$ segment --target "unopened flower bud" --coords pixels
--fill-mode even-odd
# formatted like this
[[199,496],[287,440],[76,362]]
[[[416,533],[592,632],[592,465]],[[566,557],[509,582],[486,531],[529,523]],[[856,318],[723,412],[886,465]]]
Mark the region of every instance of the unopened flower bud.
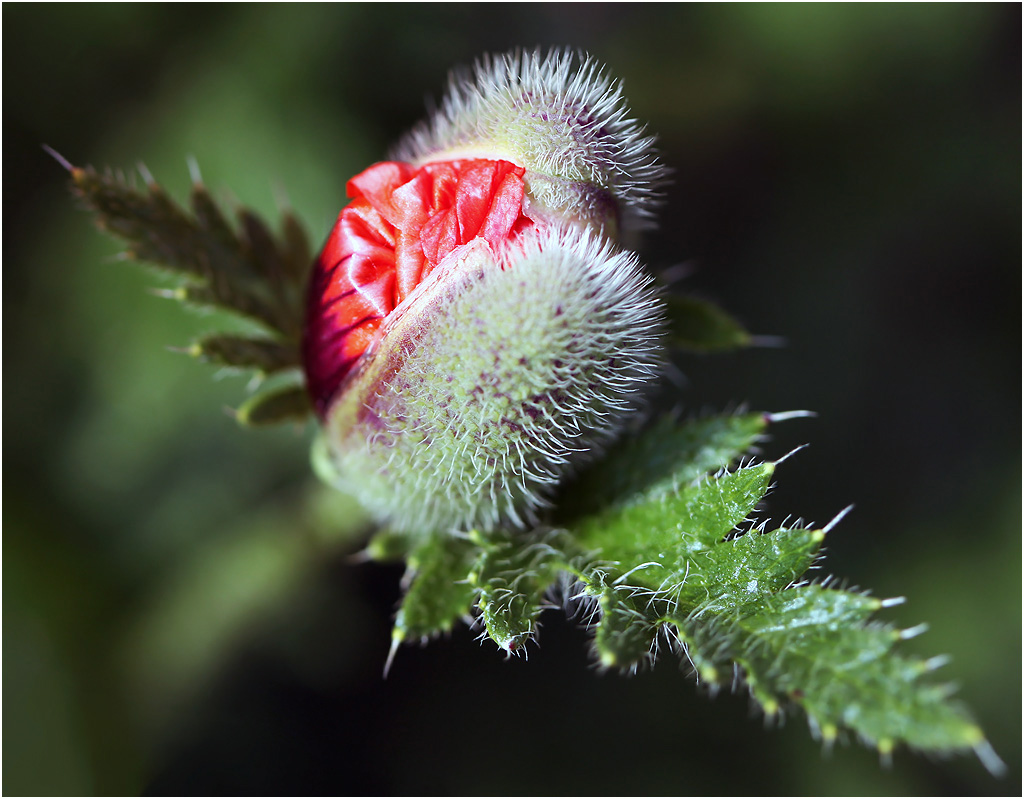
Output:
[[636,227],[648,217],[661,170],[639,125],[628,118],[619,92],[588,59],[574,72],[570,55],[556,53],[547,57],[514,55],[483,61],[473,83],[456,81],[441,113],[398,148],[402,159],[375,164],[348,182],[351,203],[343,210],[313,270],[303,351],[307,388],[325,430],[325,441],[337,485],[358,497],[381,520],[408,532],[530,524],[561,477],[613,434],[658,361],[659,304],[632,254],[618,250],[611,240],[621,225]]

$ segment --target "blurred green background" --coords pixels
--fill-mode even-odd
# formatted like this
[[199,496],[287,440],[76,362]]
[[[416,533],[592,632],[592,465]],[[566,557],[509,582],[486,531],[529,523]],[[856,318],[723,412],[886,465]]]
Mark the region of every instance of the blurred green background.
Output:
[[[1021,6],[752,6],[480,5],[434,6],[120,5],[8,5],[4,12],[4,467],[4,793],[563,794],[1007,794],[1021,792],[1021,489],[1020,430]],[[645,261],[656,271],[685,266],[684,289],[720,301],[757,333],[784,337],[786,346],[683,361],[679,402],[692,411],[747,405],[766,410],[812,409],[819,417],[779,425],[763,452],[773,458],[806,441],[813,445],[780,468],[768,512],[825,522],[850,502],[857,508],[831,535],[826,569],[881,596],[909,597],[887,616],[905,627],[927,619],[932,629],[907,648],[954,656],[947,669],[1010,769],[996,781],[971,757],[937,761],[899,750],[891,768],[855,744],[824,754],[799,716],[767,731],[744,694],[707,697],[669,658],[636,679],[599,674],[589,664],[585,635],[551,611],[529,661],[504,659],[465,628],[425,648],[403,648],[387,681],[381,679],[401,570],[351,560],[363,522],[350,502],[317,486],[307,463],[312,429],[244,433],[222,409],[240,404],[249,386],[170,351],[216,324],[147,292],[160,278],[114,260],[118,245],[97,233],[67,193],[64,173],[39,147],[48,143],[74,163],[130,169],[140,161],[179,198],[188,187],[187,156],[194,156],[213,191],[272,215],[285,195],[319,245],[344,200],[344,181],[373,161],[440,95],[448,69],[487,50],[566,44],[592,52],[623,79],[635,114],[649,123],[675,176],[658,229],[644,243]]]

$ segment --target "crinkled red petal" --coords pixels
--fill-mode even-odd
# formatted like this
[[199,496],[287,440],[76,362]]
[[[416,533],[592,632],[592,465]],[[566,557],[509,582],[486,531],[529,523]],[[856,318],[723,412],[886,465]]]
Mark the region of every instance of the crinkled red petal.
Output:
[[523,212],[524,168],[502,160],[471,159],[427,164],[419,168],[400,162],[379,162],[350,180],[347,189],[352,202],[343,209],[313,269],[309,291],[303,353],[308,392],[322,419],[341,384],[376,337],[386,317],[410,295],[435,266],[456,248],[482,236],[494,248],[533,224]]

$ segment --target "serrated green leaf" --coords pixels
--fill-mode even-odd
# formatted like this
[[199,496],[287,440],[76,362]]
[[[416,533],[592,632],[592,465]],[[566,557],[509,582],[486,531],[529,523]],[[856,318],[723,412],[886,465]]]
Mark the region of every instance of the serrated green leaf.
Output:
[[[246,209],[239,210],[240,228],[236,233],[203,185],[195,182],[190,193],[190,213],[180,206],[149,178],[144,191],[109,173],[102,175],[91,168],[70,167],[72,190],[92,209],[97,225],[125,241],[127,256],[170,271],[184,281],[180,287],[159,293],[193,305],[223,309],[258,322],[271,334],[260,339],[233,335],[215,335],[201,341],[190,350],[203,359],[228,366],[252,368],[266,374],[299,365],[299,345],[303,325],[305,282],[311,263],[301,264],[300,260],[309,258],[308,245],[300,224],[290,213],[284,216],[282,242],[278,241],[261,219]],[[308,405],[296,390],[257,397],[243,405],[238,417],[246,424],[257,425],[303,417],[308,413]]]
[[305,286],[313,263],[313,259],[306,231],[298,219],[292,212],[285,210],[282,215],[282,231],[283,249],[285,265],[294,285]]
[[598,590],[601,617],[597,625],[595,636],[595,646],[602,664],[611,667],[627,668],[651,659],[662,620],[662,611],[666,603],[662,601],[654,601],[651,592],[638,591],[634,588],[619,588],[603,584]]
[[749,346],[751,342],[751,336],[740,323],[713,303],[690,296],[671,295],[666,299],[669,332],[668,344],[677,348],[698,352],[721,351]]
[[414,548],[408,558],[409,584],[395,621],[394,638],[399,641],[425,638],[449,631],[456,622],[469,615],[475,593],[467,578],[478,553],[477,547],[468,540],[442,534],[432,534]]
[[949,687],[926,683],[920,679],[928,670],[924,662],[892,654],[891,649],[899,635],[888,626],[858,626],[853,628],[807,630],[797,635],[780,633],[753,636],[756,643],[761,644],[745,662],[746,670],[761,675],[761,682],[771,681],[776,690],[801,705],[819,728],[835,727],[852,729],[864,740],[873,744],[901,742],[934,750],[966,749],[976,743],[976,727],[964,710],[949,700]]
[[261,219],[249,210],[241,209],[238,214],[241,227],[244,234],[242,239],[244,251],[255,268],[255,272],[274,282],[281,282],[287,272],[285,260],[274,237]]
[[681,637],[687,642],[688,654],[705,678],[719,680],[731,671],[731,663],[739,664],[754,696],[769,713],[775,713],[783,703],[791,702],[803,708],[812,724],[829,740],[841,729],[850,729],[865,741],[887,751],[900,742],[937,752],[975,747],[984,739],[964,708],[949,700],[950,686],[927,683],[928,662],[892,653],[901,634],[891,626],[864,621],[882,603],[863,595],[809,585],[796,587],[757,601],[676,618]]
[[301,359],[296,344],[273,339],[252,337],[229,334],[220,334],[205,337],[192,345],[188,350],[190,354],[202,360],[230,367],[253,369],[266,375],[301,366]]
[[786,587],[804,573],[816,557],[824,536],[822,531],[799,528],[783,528],[763,533],[752,531],[734,539],[722,542],[693,558],[685,583],[679,590],[677,599],[685,608],[699,608],[702,612],[725,611],[754,602]]
[[692,482],[707,474],[729,466],[750,448],[764,432],[768,422],[761,412],[718,416],[680,421],[670,416],[663,417],[640,433],[623,435],[602,460],[582,473],[565,491],[558,508],[558,523],[569,524],[575,518],[612,505],[647,500]]
[[477,592],[477,604],[488,635],[501,648],[510,653],[518,651],[535,635],[537,618],[544,606],[544,596],[566,564],[567,559],[564,553],[555,546],[558,542],[557,534],[553,532],[540,536],[497,536],[481,540],[483,550],[470,576],[470,581]]
[[218,206],[202,183],[194,183],[190,193],[190,199],[192,210],[197,226],[208,234],[213,241],[218,241],[228,251],[237,250],[240,245],[236,236],[230,225]]
[[862,593],[826,588],[816,583],[789,588],[762,599],[757,610],[749,615],[745,622],[747,626],[764,634],[787,631],[791,633],[807,627],[825,630],[843,629],[867,620],[872,614],[884,606],[882,601]]
[[702,572],[703,566],[696,556],[711,549],[745,519],[765,494],[774,468],[772,464],[763,464],[709,478],[698,483],[682,486],[671,495],[635,503],[586,518],[574,531],[578,545],[592,551],[602,560],[614,563],[622,573],[637,572],[634,582],[654,588],[684,584],[693,572]]

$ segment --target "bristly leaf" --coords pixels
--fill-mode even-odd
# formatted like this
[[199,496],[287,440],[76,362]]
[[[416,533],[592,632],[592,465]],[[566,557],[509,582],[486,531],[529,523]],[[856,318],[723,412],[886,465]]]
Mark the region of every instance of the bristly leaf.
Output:
[[785,588],[802,575],[816,558],[824,535],[822,531],[802,528],[784,528],[769,532],[753,532],[719,543],[706,552],[691,568],[689,579],[677,592],[679,605],[699,613],[724,612],[739,604],[746,604]]
[[677,644],[705,683],[733,685],[737,673],[769,716],[788,704],[803,708],[813,728],[829,741],[845,728],[886,754],[899,742],[934,752],[975,749],[987,767],[998,773],[1000,764],[967,712],[949,698],[949,686],[928,682],[927,673],[937,663],[902,656],[892,651],[901,636],[894,628],[869,620],[885,603],[862,594],[797,582],[818,556],[826,531],[795,526],[771,530],[741,528],[766,492],[775,467],[769,463],[706,476],[707,469],[719,470],[739,455],[738,447],[754,440],[773,416],[751,415],[681,423],[665,419],[617,448],[621,473],[609,472],[607,464],[590,471],[577,484],[598,492],[598,473],[611,485],[598,500],[577,501],[564,550],[576,552],[568,566],[599,613],[594,645],[602,665],[630,669],[652,660],[662,639]]
[[[691,581],[696,559],[705,562],[703,555],[714,548],[747,517],[767,491],[773,468],[771,464],[764,464],[681,486],[667,497],[653,490],[645,498],[622,508],[597,514],[585,520],[575,530],[578,545],[599,554],[602,560],[616,563],[620,572],[638,571],[635,579],[652,588]],[[711,580],[721,579],[716,574]]]
[[844,728],[855,732],[861,739],[887,753],[897,742],[937,752],[976,748],[985,740],[967,712],[949,699],[950,687],[925,681],[930,663],[891,652],[901,634],[890,626],[864,621],[883,604],[862,595],[810,585],[792,588],[772,598],[725,608],[716,615],[695,615],[676,619],[689,656],[706,678],[719,682],[722,674],[731,674],[733,662],[740,666],[753,695],[770,715],[788,701],[803,708],[813,728],[830,741]]
[[[109,173],[102,175],[90,167],[75,167],[58,158],[70,171],[73,192],[93,211],[98,226],[124,241],[127,257],[171,271],[182,281],[180,287],[159,293],[189,304],[222,309],[258,322],[267,332],[263,336],[215,335],[200,340],[187,351],[204,360],[232,367],[252,369],[264,375],[299,367],[305,285],[311,262],[307,238],[297,219],[290,213],[283,214],[281,239],[274,236],[263,221],[247,209],[238,210],[239,226],[235,231],[202,183],[195,182],[190,193],[191,214],[175,202],[150,178],[144,191]],[[303,418],[309,413],[309,403],[300,400],[296,389],[251,399],[238,413],[239,421],[254,425]]]
[[264,339],[234,334],[217,334],[200,339],[189,348],[189,353],[201,360],[229,367],[256,369],[262,375],[269,375],[295,367],[299,356],[293,343],[268,338]]
[[596,512],[599,508],[624,504],[642,497],[661,495],[670,490],[693,482],[707,474],[729,466],[750,449],[764,434],[769,418],[761,413],[714,416],[681,422],[670,416],[660,418],[637,434],[626,434],[608,451],[607,456],[587,469],[566,489],[556,512],[559,523],[568,524],[576,517]]
[[551,532],[540,536],[494,535],[488,537],[476,536],[483,550],[470,575],[470,581],[477,593],[477,604],[488,635],[500,647],[510,653],[517,653],[536,634],[536,620],[544,606],[544,595],[557,580],[559,572],[565,568],[566,557],[559,547],[559,535]]
[[671,603],[650,590],[639,590],[634,586],[618,587],[609,583],[607,573],[599,569],[589,571],[583,580],[587,594],[598,597],[601,616],[595,634],[594,645],[602,666],[635,669],[638,664],[653,662],[660,628],[664,626],[671,610]]
[[435,533],[427,536],[408,556],[408,586],[395,622],[393,636],[400,641],[427,638],[450,630],[455,623],[469,615],[473,603],[474,589],[468,584],[467,575],[480,550],[469,540]]

